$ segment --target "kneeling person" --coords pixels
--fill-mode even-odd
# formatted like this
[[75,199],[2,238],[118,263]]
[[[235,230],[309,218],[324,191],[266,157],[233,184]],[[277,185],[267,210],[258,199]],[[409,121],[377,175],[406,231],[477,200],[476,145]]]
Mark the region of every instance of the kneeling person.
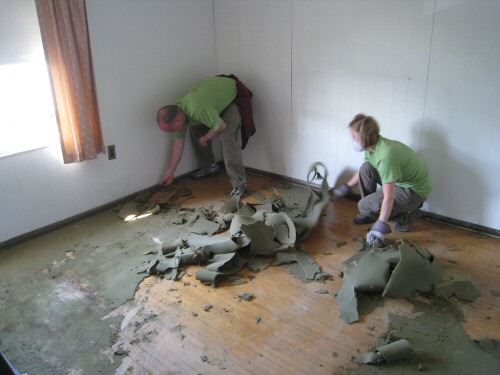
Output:
[[[375,222],[368,236],[369,245],[383,246],[385,235],[391,232],[388,220],[397,221],[396,230],[403,232],[409,231],[413,223],[420,215],[420,208],[431,192],[431,180],[427,167],[421,158],[409,147],[398,141],[387,139],[379,134],[379,125],[373,117],[357,114],[349,125],[352,135],[354,148],[358,151],[365,151],[365,161],[358,172],[354,174],[348,182],[336,188],[331,191],[332,199],[347,195],[352,189],[359,184],[362,199],[358,203],[359,213],[354,219],[355,224],[364,224]],[[382,185],[382,190],[377,192],[377,185]]]

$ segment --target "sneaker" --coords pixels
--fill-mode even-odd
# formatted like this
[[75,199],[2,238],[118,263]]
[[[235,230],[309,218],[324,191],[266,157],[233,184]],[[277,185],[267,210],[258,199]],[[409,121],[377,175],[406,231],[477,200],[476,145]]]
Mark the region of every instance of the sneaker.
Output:
[[411,229],[413,223],[421,217],[422,213],[420,209],[416,209],[416,210],[406,213],[404,213],[398,221],[398,222],[395,227],[397,231],[402,232],[409,232]]
[[237,197],[242,197],[247,190],[247,183],[245,182],[234,188],[233,189],[230,194],[230,197],[239,196]]
[[220,168],[218,164],[217,163],[213,163],[207,167],[203,167],[198,169],[191,174],[191,178],[195,179],[199,179],[215,175],[219,172]]
[[409,232],[411,229],[411,225],[405,224],[396,223],[395,229],[399,232]]
[[376,221],[377,219],[375,216],[369,215],[358,214],[353,220],[354,223],[359,225],[372,223]]

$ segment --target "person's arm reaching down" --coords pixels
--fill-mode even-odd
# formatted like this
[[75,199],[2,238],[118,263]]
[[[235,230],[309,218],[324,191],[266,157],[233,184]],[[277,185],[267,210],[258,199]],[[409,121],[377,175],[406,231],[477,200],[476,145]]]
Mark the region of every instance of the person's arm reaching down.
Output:
[[384,244],[385,235],[391,232],[390,226],[387,223],[391,213],[394,202],[395,195],[396,191],[396,181],[384,184],[382,186],[384,197],[382,201],[380,214],[379,218],[372,228],[367,237],[367,242],[372,246],[378,247],[382,247],[386,244]]
[[175,139],[174,140],[173,146],[171,154],[171,158],[167,172],[161,182],[161,185],[167,186],[171,184],[173,180],[175,171],[182,157],[184,148],[185,138]]

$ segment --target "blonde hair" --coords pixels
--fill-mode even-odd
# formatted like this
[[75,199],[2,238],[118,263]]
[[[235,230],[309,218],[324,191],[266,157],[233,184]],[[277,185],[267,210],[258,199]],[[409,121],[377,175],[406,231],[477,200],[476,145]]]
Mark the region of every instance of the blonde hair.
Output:
[[360,113],[361,114],[357,114],[349,124],[348,128],[354,128],[360,134],[360,138],[363,143],[362,145],[364,148],[368,148],[377,144],[380,136],[379,134],[380,130],[379,126],[377,122],[373,117],[364,115]]

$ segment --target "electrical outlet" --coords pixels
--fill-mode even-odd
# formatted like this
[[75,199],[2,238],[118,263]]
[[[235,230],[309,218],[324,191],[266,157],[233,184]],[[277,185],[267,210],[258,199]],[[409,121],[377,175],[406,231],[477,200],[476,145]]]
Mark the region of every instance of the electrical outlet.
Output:
[[107,146],[108,158],[110,160],[112,160],[116,159],[116,152],[115,145],[109,145]]

